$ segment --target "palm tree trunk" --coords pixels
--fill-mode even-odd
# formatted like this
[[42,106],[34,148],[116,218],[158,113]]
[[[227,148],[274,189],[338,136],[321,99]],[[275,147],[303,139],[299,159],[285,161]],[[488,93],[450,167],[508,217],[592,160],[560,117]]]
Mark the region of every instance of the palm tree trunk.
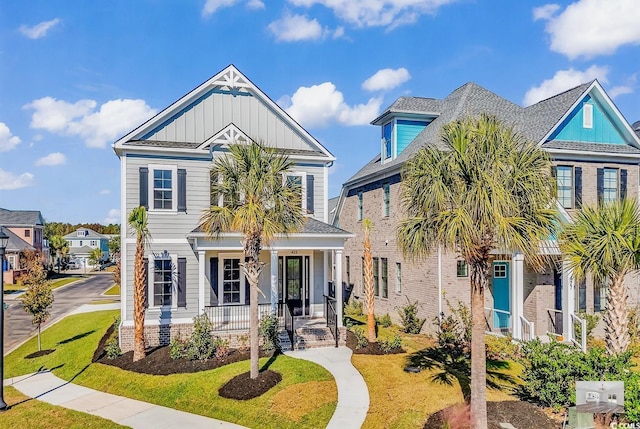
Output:
[[617,355],[626,351],[630,342],[630,338],[628,330],[628,319],[627,296],[624,284],[624,275],[612,277],[611,282],[607,295],[607,310],[604,315],[605,327],[605,342],[608,353],[612,355]]
[[376,342],[375,319],[375,309],[373,277],[373,262],[372,258],[369,228],[369,221],[365,219],[363,251],[364,261],[364,266],[363,268],[365,303],[367,314],[367,340],[370,342]]
[[[250,379],[256,379],[259,374],[259,324],[258,301],[258,282],[253,283],[251,278],[249,278],[250,286]],[[259,276],[255,275],[255,279]]]
[[144,244],[141,235],[138,235],[134,265],[134,344],[133,363],[146,357],[144,333],[144,313],[146,278],[146,273],[144,269]]
[[471,274],[471,306],[472,324],[471,347],[471,429],[487,429],[486,392],[486,362],[485,339],[484,294],[485,287],[488,281],[488,263],[483,263],[470,264]]

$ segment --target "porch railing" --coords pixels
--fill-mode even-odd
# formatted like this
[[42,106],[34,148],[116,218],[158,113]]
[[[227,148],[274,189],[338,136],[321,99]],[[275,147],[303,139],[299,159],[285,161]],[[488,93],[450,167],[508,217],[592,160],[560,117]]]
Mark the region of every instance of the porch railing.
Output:
[[338,347],[339,334],[338,327],[338,318],[337,313],[335,308],[336,304],[336,300],[335,299],[325,295],[324,298],[324,313],[326,318],[327,326],[331,332],[334,338],[335,342],[335,347]]
[[563,334],[563,314],[562,310],[551,309],[547,309],[547,330],[548,334],[553,334],[551,335],[559,336]]
[[[222,331],[224,332],[242,330],[249,330],[250,326],[250,305],[224,305],[222,306],[205,306],[205,312],[212,324],[213,330],[218,332]],[[272,313],[272,308],[270,303],[258,304],[259,320]]]
[[283,304],[284,320],[284,324],[285,330],[288,334],[292,349],[293,350],[295,346],[294,340],[295,336],[295,330],[292,304],[287,302]]
[[[575,314],[571,312],[570,316],[572,333],[572,342],[582,349],[583,352],[586,352],[587,348],[587,339],[586,324],[586,320],[581,318]],[[577,338],[577,329],[578,325],[580,328],[580,338],[578,342]]]
[[488,332],[506,335],[511,332],[511,316],[510,312],[502,310],[485,307],[485,315],[486,331]]
[[534,322],[528,321],[525,317],[521,316],[518,318],[520,319],[521,339],[524,341],[532,341],[535,335],[534,326]]

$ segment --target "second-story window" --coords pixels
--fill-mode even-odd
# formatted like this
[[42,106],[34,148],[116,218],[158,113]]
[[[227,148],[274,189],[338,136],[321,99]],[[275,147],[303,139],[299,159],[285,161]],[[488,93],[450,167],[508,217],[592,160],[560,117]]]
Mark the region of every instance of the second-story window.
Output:
[[382,135],[383,143],[383,153],[384,159],[392,158],[392,121],[383,126],[383,137]]
[[363,220],[363,193],[361,190],[358,194],[358,219],[359,221]]
[[153,208],[158,209],[169,210],[173,209],[172,170],[159,169],[155,169],[153,172]]
[[30,236],[30,232],[32,232],[28,229],[26,229],[25,228],[24,233],[25,238],[29,238]]
[[390,186],[387,182],[386,184],[383,184],[383,216],[385,217],[389,217],[390,213]]
[[618,169],[610,168],[604,168],[603,189],[603,202],[606,203],[616,201],[618,200]]
[[573,168],[570,166],[557,166],[557,189],[558,201],[563,208],[573,208]]

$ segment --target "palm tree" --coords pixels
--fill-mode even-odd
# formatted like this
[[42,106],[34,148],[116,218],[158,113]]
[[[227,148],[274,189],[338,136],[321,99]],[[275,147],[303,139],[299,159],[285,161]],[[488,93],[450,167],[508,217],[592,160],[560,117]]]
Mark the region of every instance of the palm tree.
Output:
[[304,222],[301,201],[302,185],[294,180],[288,180],[286,175],[293,165],[289,158],[260,143],[252,143],[248,145],[235,144],[229,145],[229,155],[215,159],[211,172],[211,195],[221,197],[222,204],[212,206],[202,214],[201,220],[204,231],[215,240],[223,233],[236,231],[243,234],[242,245],[246,261],[241,265],[250,286],[250,332],[251,366],[250,377],[255,380],[258,376],[258,358],[259,348],[258,325],[258,304],[259,278],[264,264],[258,258],[263,245],[268,243],[279,234],[285,234],[299,230]]
[[144,258],[145,249],[147,242],[150,237],[147,225],[147,212],[143,205],[132,210],[129,215],[128,220],[129,227],[136,233],[136,249],[134,261],[134,344],[133,362],[143,359],[146,356],[144,334],[145,304],[146,296],[145,290],[147,286],[147,273],[145,269]]
[[490,270],[496,248],[503,253],[521,252],[531,267],[540,267],[545,263],[538,251],[540,241],[554,232],[556,214],[551,205],[554,191],[550,177],[550,161],[545,152],[524,140],[511,128],[504,126],[497,118],[487,115],[456,121],[444,126],[441,135],[441,147],[429,146],[420,150],[407,164],[404,171],[402,202],[407,211],[407,218],[398,225],[398,241],[406,256],[414,258],[422,258],[442,247],[445,251],[457,253],[468,264],[470,271],[472,326],[471,355],[471,416],[473,428],[486,428],[486,380],[484,294],[489,281]]
[[363,270],[364,284],[365,305],[367,313],[367,338],[369,342],[376,342],[375,319],[375,311],[374,306],[375,302],[374,297],[373,272],[373,263],[371,249],[370,233],[373,228],[371,220],[369,218],[365,218],[362,223],[364,234],[363,254],[364,260]]
[[574,223],[568,223],[560,237],[560,248],[567,258],[569,267],[578,281],[583,280],[589,272],[595,284],[608,285],[607,298],[607,310],[604,314],[606,347],[608,352],[613,355],[625,352],[630,342],[630,338],[627,327],[628,319],[627,294],[624,285],[624,276],[640,269],[640,211],[636,200],[613,201],[596,207],[585,207],[575,215]]
[[99,248],[95,248],[93,249],[92,249],[89,255],[89,263],[90,263],[95,266],[101,263],[102,261],[103,255],[103,251]]
[[58,268],[58,274],[60,271],[60,259],[65,257],[68,252],[69,248],[68,242],[61,236],[59,235],[55,235],[51,237],[49,242],[50,246],[55,252],[57,259],[56,264]]

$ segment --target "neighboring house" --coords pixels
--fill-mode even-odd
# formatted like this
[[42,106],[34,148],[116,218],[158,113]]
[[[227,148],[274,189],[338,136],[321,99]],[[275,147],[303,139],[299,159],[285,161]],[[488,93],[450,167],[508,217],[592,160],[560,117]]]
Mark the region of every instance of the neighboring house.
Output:
[[[136,236],[127,225],[128,214],[137,206],[148,207],[148,227],[151,238],[145,253],[147,272],[147,304],[145,330],[148,345],[167,344],[171,337],[191,331],[194,316],[205,313],[211,318],[218,333],[245,334],[248,328],[249,285],[242,274],[240,265],[244,259],[240,233],[223,234],[216,240],[207,237],[200,227],[201,214],[213,204],[218,204],[218,196],[210,196],[210,171],[213,159],[225,155],[229,144],[247,144],[254,140],[276,148],[293,160],[294,166],[289,176],[302,185],[302,208],[308,216],[303,229],[286,237],[279,237],[261,251],[260,260],[265,264],[260,281],[260,314],[278,311],[285,304],[291,305],[295,316],[324,317],[324,295],[328,294],[328,282],[332,280],[329,259],[333,251],[340,255],[350,234],[328,224],[328,169],[336,158],[256,86],[231,65],[208,80],[115,143],[113,147],[121,162],[122,228],[121,249],[122,277],[121,348],[125,351],[133,348],[133,272]],[[341,302],[339,289],[336,301]],[[341,283],[340,273],[335,282]]]
[[10,238],[5,253],[6,260],[3,265],[3,274],[5,282],[13,284],[20,275],[22,271],[20,264],[20,256],[22,252],[35,250],[41,253],[43,263],[49,260],[49,252],[48,241],[43,237],[44,223],[44,219],[39,211],[15,210],[9,210],[0,208],[0,226],[4,227],[4,231]]
[[[547,150],[553,161],[558,193],[557,206],[561,217],[568,221],[579,207],[626,197],[638,197],[640,139],[596,80],[592,81],[525,108],[519,106],[473,83],[467,83],[443,99],[401,97],[371,123],[381,128],[381,141],[376,156],[344,184],[333,224],[357,234],[345,247],[343,268],[345,281],[355,285],[354,294],[362,297],[362,219],[371,218],[375,229],[372,238],[376,313],[397,315],[396,309],[414,301],[419,301],[421,317],[427,318],[426,330],[434,330],[433,320],[442,312],[448,312],[446,299],[455,307],[460,300],[468,306],[470,299],[469,274],[467,265],[455,255],[436,252],[422,262],[403,257],[396,243],[396,226],[405,216],[400,200],[402,166],[415,152],[427,145],[437,145],[442,127],[449,122],[484,113],[495,115],[507,125],[512,125],[525,137]],[[541,250],[553,264],[543,273],[533,272],[524,262],[521,254],[496,255],[486,296],[486,320],[488,330],[505,333],[509,332],[516,338],[528,337],[531,330],[534,335],[563,334],[565,339],[571,339],[574,314],[582,311],[599,314],[606,309],[606,285],[593,284],[591,280],[577,284],[568,270],[563,270],[564,263],[554,236],[550,237]],[[638,303],[637,275],[626,278],[630,304]],[[633,127],[640,131],[640,122]]]
[[108,248],[109,237],[105,235],[100,234],[93,230],[88,228],[78,228],[77,230],[68,234],[63,237],[69,244],[68,257],[72,260],[76,261],[84,267],[87,267],[89,263],[88,261],[91,253],[94,249],[99,248],[103,253],[101,261],[107,261],[109,258],[109,246]]

